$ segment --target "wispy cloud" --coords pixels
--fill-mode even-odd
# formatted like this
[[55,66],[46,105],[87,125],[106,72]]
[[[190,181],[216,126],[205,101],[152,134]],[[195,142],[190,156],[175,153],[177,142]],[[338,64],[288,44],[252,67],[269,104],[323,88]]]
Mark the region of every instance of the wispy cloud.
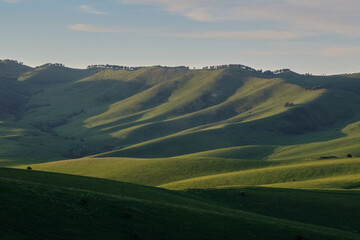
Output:
[[219,31],[217,32],[207,32],[187,33],[183,33],[175,34],[172,36],[186,37],[199,38],[203,38],[226,39],[254,39],[275,40],[288,39],[297,38],[303,35],[297,33],[282,31],[249,31],[227,32]]
[[97,33],[144,33],[154,35],[172,37],[197,38],[222,39],[251,39],[274,40],[278,40],[296,38],[302,36],[300,33],[296,33],[280,31],[250,31],[228,32],[221,31],[213,32],[203,32],[189,33],[185,32],[181,33],[168,33],[164,31],[152,29],[129,29],[118,27],[107,27],[95,25],[85,24],[76,24],[66,27],[69,29],[76,31],[88,32]]
[[156,32],[156,30],[148,29],[135,29],[133,28],[131,29],[119,27],[106,27],[97,25],[83,24],[73,24],[75,25],[70,25],[66,27],[71,30],[84,32],[99,33],[146,33],[152,33]]
[[20,2],[20,0],[1,0],[4,2],[11,3],[12,4]]
[[360,47],[336,47],[332,48],[329,48],[322,50],[321,55],[327,57],[347,57],[360,54]]
[[240,55],[253,56],[293,56],[308,55],[306,56],[313,55],[317,55],[317,53],[313,51],[306,50],[300,49],[302,50],[290,49],[273,49],[269,50],[247,50],[239,52]]
[[78,8],[82,11],[86,13],[98,15],[103,15],[108,13],[106,12],[99,11],[92,7],[88,5],[82,5]]
[[69,29],[77,31],[87,32],[100,33],[114,33],[119,32],[119,29],[112,28],[108,28],[100,26],[91,25],[87,24],[76,24],[68,26],[68,30]]

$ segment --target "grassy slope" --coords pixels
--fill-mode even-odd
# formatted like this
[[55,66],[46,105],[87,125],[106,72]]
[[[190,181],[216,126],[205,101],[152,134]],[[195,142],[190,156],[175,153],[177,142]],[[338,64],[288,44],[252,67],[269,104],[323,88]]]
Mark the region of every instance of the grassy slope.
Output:
[[189,193],[196,194],[206,198],[211,199],[218,204],[222,204],[229,207],[248,211],[266,215],[319,225],[336,228],[356,232],[360,231],[360,226],[357,219],[360,212],[358,201],[360,196],[360,191],[314,190],[303,190],[261,187],[247,187],[245,188],[227,188],[209,189],[203,190],[199,189],[195,190],[190,190]]
[[[227,120],[217,121],[213,123],[190,129],[160,138],[133,145],[129,147],[111,152],[99,156],[120,156],[143,157],[151,156],[156,157],[167,157],[221,148],[243,145],[281,145],[285,143],[287,145],[318,141],[330,140],[344,136],[340,131],[336,132],[331,130],[344,128],[348,124],[355,122],[359,116],[359,105],[354,105],[353,102],[359,102],[359,96],[341,91],[331,90],[312,103],[304,104],[283,113],[271,113],[272,108],[259,108],[267,114],[273,116],[266,116],[250,120],[246,118],[241,121],[241,114],[236,117],[238,120],[231,118]],[[174,125],[178,126],[186,123],[186,116],[174,120]],[[166,129],[171,128],[172,120],[166,120]],[[198,124],[203,120],[199,117],[191,120]],[[287,110],[280,106],[280,100],[277,107],[281,111]],[[213,111],[221,116],[221,110],[217,109]],[[152,132],[141,132],[136,135],[146,134]],[[251,114],[257,115],[256,110],[252,110]],[[278,98],[273,96],[271,102]],[[289,96],[293,96],[294,93],[289,92]],[[208,114],[203,117],[209,119]],[[125,137],[132,137],[129,133]],[[273,106],[271,103],[266,106]],[[161,128],[154,128],[161,131]],[[202,110],[197,115],[201,114]]]
[[329,141],[283,147],[273,146],[253,146],[226,148],[171,158],[153,159],[113,158],[87,158],[54,162],[37,165],[33,165],[34,169],[91,176],[138,183],[155,186],[162,185],[162,187],[179,189],[190,188],[206,188],[227,185],[253,185],[276,184],[275,186],[306,188],[352,188],[359,185],[359,158],[343,159],[324,159],[330,157],[344,157],[349,153],[358,157],[359,123],[347,125],[341,132],[347,137]]
[[28,93],[27,89],[22,86],[17,81],[13,79],[3,78],[0,77],[0,118],[3,119],[8,119],[12,115],[16,115],[20,113],[28,99],[30,94]]
[[[270,76],[234,68],[211,71],[189,71],[185,69],[143,68],[136,71],[108,70],[97,72],[52,66],[32,70],[19,77],[20,83],[6,78],[0,88],[0,93],[23,97],[22,87],[32,95],[15,121],[8,117],[0,120],[0,165],[6,165],[14,159],[19,163],[43,162],[63,158],[63,153],[79,152],[89,155],[101,152],[97,157],[32,165],[33,169],[112,179],[175,189],[230,187],[234,189],[192,191],[195,196],[158,189],[104,180],[29,171],[0,170],[2,192],[7,194],[0,205],[7,211],[1,220],[7,226],[2,237],[35,238],[63,235],[59,238],[81,237],[85,233],[94,238],[114,238],[114,234],[123,238],[230,239],[241,236],[245,239],[295,239],[298,233],[306,239],[358,239],[359,235],[313,226],[318,225],[354,232],[359,231],[356,219],[358,196],[356,191],[340,192],[299,191],[286,189],[251,188],[243,189],[235,186],[262,185],[283,188],[307,188],[358,189],[360,185],[360,158],[319,160],[331,156],[343,157],[349,153],[359,157],[360,84],[358,75],[322,77],[302,76],[291,72]],[[240,210],[312,224],[312,226],[251,214]],[[19,215],[26,215],[20,225],[31,220],[34,224],[17,230]],[[53,225],[49,219],[49,210],[59,215]],[[285,102],[295,102],[294,108],[283,108]],[[81,199],[85,196],[91,204],[82,204]],[[319,85],[319,90],[304,90]],[[325,221],[335,215],[340,219]],[[62,219],[67,219],[67,224],[61,224]],[[246,192],[245,199],[241,194],[242,190]],[[43,231],[44,227],[55,230]],[[354,224],[346,223],[351,218]],[[295,205],[303,210],[296,211]],[[168,230],[162,227],[168,223]],[[29,208],[30,202],[36,207]],[[95,218],[99,224],[93,224]]]
[[25,65],[20,64],[16,62],[3,60],[0,60],[0,78],[4,77],[7,78],[15,79],[24,73],[32,69],[31,68]]
[[[16,123],[9,121],[5,125],[23,129],[24,134],[16,140],[3,139],[2,144],[9,146],[8,150],[0,150],[0,156],[3,158],[36,162],[72,158],[100,153],[102,157],[170,157],[224,148],[244,147],[235,158],[248,158],[245,148],[250,145],[262,145],[265,151],[261,158],[276,157],[271,150],[278,146],[286,146],[338,139],[346,135],[335,129],[341,129],[359,119],[360,105],[355,103],[360,102],[357,90],[359,82],[356,76],[310,77],[289,73],[270,76],[237,68],[204,71],[200,70],[191,71],[183,68],[167,68],[157,67],[141,68],[135,71],[115,70],[100,71],[71,69],[57,66],[48,66],[32,69],[19,77],[19,84],[27,89],[32,95],[24,107],[25,111],[18,114]],[[321,85],[323,89],[313,90],[304,90],[305,86]],[[294,102],[296,107],[292,108],[283,108],[284,102]],[[24,154],[17,156],[19,152]]]
[[[65,158],[61,156],[73,148],[79,151],[88,151],[92,149],[103,152],[112,146],[113,138],[107,133],[98,128],[90,129],[82,124],[86,119],[104,112],[110,104],[142,91],[161,81],[183,74],[181,70],[170,70],[159,68],[145,68],[134,72],[105,70],[93,75],[93,70],[80,70],[54,66],[50,66],[30,71],[19,78],[21,85],[26,87],[33,94],[25,106],[25,110],[15,124],[27,131],[19,141],[20,145],[16,142],[18,150],[12,154],[2,153],[1,157],[14,158],[20,152],[27,152],[27,146],[34,150],[33,155],[26,154],[17,158],[33,161],[43,161],[47,159],[54,159]],[[37,142],[38,147],[33,147],[32,142]],[[163,80],[159,79],[160,75],[166,76]],[[15,144],[9,140],[6,144]],[[100,149],[96,149],[100,141]],[[86,144],[81,140],[86,139]]]
[[[296,239],[299,235],[306,239],[357,239],[360,235],[348,231],[333,229],[250,213],[234,208],[225,207],[222,203],[214,204],[204,203],[205,198],[201,197],[199,201],[189,195],[174,193],[164,190],[133,185],[94,179],[29,171],[25,173],[19,170],[0,169],[1,174],[0,185],[1,191],[6,197],[1,199],[1,237],[15,239],[44,239],[48,238],[59,239],[112,239],[116,238],[123,239],[233,239],[239,236],[243,239]],[[97,186],[102,187],[100,191],[89,190],[91,180]],[[139,196],[139,192],[132,188],[141,188],[151,194]],[[113,189],[121,188],[123,190],[110,194],[105,193],[109,187]],[[146,198],[161,195],[160,199],[152,200]],[[181,199],[181,201],[168,204],[172,199]],[[187,207],[190,202],[192,206]]]
[[[154,186],[184,179],[215,174],[217,173],[265,167],[271,165],[277,165],[277,162],[268,162],[248,160],[199,157],[175,157],[177,158],[153,159],[116,158],[87,158],[72,160],[59,161],[35,165],[31,165],[34,169],[44,171],[59,172],[79,175],[96,177],[124,181]],[[24,168],[27,166],[22,166],[19,168]]]
[[356,188],[359,186],[360,162],[359,158],[338,159],[295,161],[276,161],[244,160],[224,158],[202,157],[185,157],[180,157],[165,159],[140,159],[118,158],[86,158],[82,159],[61,161],[34,165],[31,166],[37,170],[65,173],[118,180],[173,189],[206,188],[225,186],[241,185],[245,186],[252,185],[273,185],[279,187],[310,188],[334,188],[341,189]]
[[[299,163],[283,165],[258,169],[253,169],[249,170],[218,174],[188,179],[163,185],[160,186],[171,189],[204,188],[209,188],[222,186],[243,185],[264,185],[278,183],[298,182],[338,176],[337,177],[360,174],[360,161],[359,157],[354,159],[343,159],[314,161]],[[344,186],[343,183],[336,188],[340,188]]]

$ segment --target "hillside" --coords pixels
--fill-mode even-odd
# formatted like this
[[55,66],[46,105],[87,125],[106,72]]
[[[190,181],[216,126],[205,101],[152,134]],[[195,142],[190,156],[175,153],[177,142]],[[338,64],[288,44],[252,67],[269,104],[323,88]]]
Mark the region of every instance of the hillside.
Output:
[[[307,239],[311,240],[322,239],[359,239],[358,225],[345,224],[340,219],[334,227],[335,221],[324,221],[332,218],[334,213],[346,212],[351,205],[340,206],[330,212],[316,213],[316,218],[312,219],[312,208],[303,203],[300,208],[304,213],[298,217],[288,217],[294,220],[286,220],[285,208],[277,211],[277,215],[263,209],[256,207],[260,214],[251,212],[258,201],[269,195],[269,191],[258,189],[246,189],[246,195],[242,195],[240,191],[234,189],[229,191],[219,199],[213,191],[190,193],[182,193],[118,182],[73,176],[30,171],[6,169],[1,169],[0,188],[5,197],[1,198],[0,238],[5,239],[75,239],[203,239],[233,239],[239,236],[243,239]],[[336,199],[352,203],[358,201],[359,195],[344,193],[313,193],[307,192],[304,200],[310,197],[326,200],[327,206],[333,206]],[[243,199],[241,206],[225,199],[232,196]],[[358,206],[352,209],[354,215],[359,211]],[[281,199],[284,195],[278,194],[276,198]],[[254,203],[251,199],[258,199]]]
[[241,65],[229,65],[199,70],[182,67],[128,67],[105,65],[95,65],[85,69],[72,69],[59,64],[46,64],[32,69],[14,61],[0,61],[0,189],[3,196],[0,200],[0,239],[9,239],[256,239],[273,240],[359,239],[360,139],[360,74],[328,76],[301,75],[288,70],[263,72]]
[[0,78],[8,78],[15,79],[17,78],[23,74],[31,70],[32,68],[21,63],[15,60],[12,60],[7,59],[3,60],[0,60]]
[[[360,120],[360,84],[358,75],[342,75],[325,77],[302,75],[287,71],[276,74],[267,72],[263,73],[241,65],[233,65],[212,70],[190,70],[184,67],[163,67],[157,66],[114,70],[114,69],[91,68],[84,70],[67,68],[58,64],[48,64],[32,69],[21,69],[14,75],[18,80],[3,79],[0,89],[2,93],[0,114],[3,128],[7,132],[17,129],[17,133],[0,138],[1,144],[9,147],[0,150],[0,158],[21,162],[42,162],[95,155],[101,157],[164,158],[230,148],[239,149],[232,158],[240,158],[253,159],[245,153],[253,146],[260,146],[263,150],[254,158],[285,158],[285,153],[278,155],[278,151],[292,151],[290,146],[317,146],[312,143],[330,145],[336,142],[346,142],[348,150],[332,148],[333,154],[342,157],[349,152],[356,156],[360,154],[355,142],[356,133],[342,131]],[[313,151],[307,157],[318,157],[324,153]],[[218,157],[229,154],[225,149]],[[8,67],[10,72],[14,68]]]

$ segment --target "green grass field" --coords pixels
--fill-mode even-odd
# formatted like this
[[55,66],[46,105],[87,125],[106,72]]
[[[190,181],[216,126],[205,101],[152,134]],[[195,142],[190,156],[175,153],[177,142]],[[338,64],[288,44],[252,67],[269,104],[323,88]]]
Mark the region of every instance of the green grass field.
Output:
[[0,192],[0,239],[250,239],[278,240],[343,239],[359,240],[360,188],[360,75],[310,76],[287,71],[279,74],[268,74],[238,66],[234,66],[213,70],[192,70],[182,67],[144,67],[131,70],[95,69],[73,69],[51,64],[33,68],[11,61],[0,61]]
[[[43,239],[47,238],[64,239],[169,239],[232,239],[240,237],[246,239],[359,239],[358,226],[347,224],[343,226],[341,219],[338,225],[333,226],[335,221],[323,222],[324,218],[334,216],[330,214],[346,211],[351,205],[338,205],[336,210],[325,212],[313,212],[318,218],[300,221],[312,215],[311,210],[313,206],[306,205],[306,201],[302,201],[301,210],[310,210],[308,216],[304,213],[290,217],[294,220],[285,220],[287,206],[281,205],[276,214],[257,207],[255,212],[263,212],[267,214],[254,213],[250,210],[265,198],[274,193],[260,189],[240,189],[245,191],[245,195],[240,194],[239,189],[226,190],[226,194],[217,194],[216,191],[176,192],[105,180],[22,170],[0,169],[2,176],[0,180],[0,188],[5,197],[0,199],[1,203],[1,239]],[[345,200],[352,203],[358,201],[360,195],[347,193],[327,194],[320,192],[312,194],[319,198],[327,199],[326,204],[330,206],[334,205],[335,200]],[[356,204],[351,216],[346,217],[357,217],[356,212],[360,210]],[[284,194],[276,193],[276,197],[280,199],[284,198]],[[305,191],[305,200],[310,198]],[[233,201],[228,201],[229,196]],[[257,201],[248,201],[252,199]]]

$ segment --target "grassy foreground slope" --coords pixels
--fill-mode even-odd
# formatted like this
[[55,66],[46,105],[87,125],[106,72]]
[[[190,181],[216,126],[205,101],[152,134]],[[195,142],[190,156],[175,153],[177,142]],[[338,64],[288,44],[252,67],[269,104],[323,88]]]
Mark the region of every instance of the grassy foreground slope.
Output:
[[354,159],[348,160],[344,159],[338,160],[328,160],[299,163],[256,169],[218,174],[188,179],[161,185],[161,187],[172,189],[204,188],[206,188],[242,185],[264,185],[278,183],[298,182],[333,177],[345,177],[350,175],[354,178],[348,180],[347,185],[342,182],[336,187],[336,184],[333,184],[333,188],[340,188],[342,187],[349,188],[354,185],[353,181],[358,181],[360,169],[360,159]]
[[[175,189],[200,188],[209,188],[221,186],[244,185],[273,185],[279,187],[308,188],[325,188],[352,189],[360,185],[359,177],[360,171],[359,150],[359,122],[347,126],[340,132],[346,136],[344,137],[328,141],[287,146],[274,146],[270,145],[234,147],[202,152],[170,158],[151,159],[147,158],[134,158],[98,157],[59,161],[41,164],[31,165],[35,169],[45,171],[57,172],[104,178],[129,182]],[[350,153],[354,158],[345,158]]]
[[360,227],[358,219],[359,211],[359,203],[360,191],[345,190],[304,190],[262,187],[233,187],[231,188],[202,189],[191,190],[187,192],[206,198],[210,199],[219,204],[236,209],[244,210],[270,216],[318,225],[346,230],[359,233]]
[[[241,236],[241,239],[326,239],[359,239],[359,234],[354,233],[355,228],[350,226],[348,231],[302,223],[248,212],[222,204],[220,200],[211,200],[207,203],[206,198],[188,194],[173,193],[169,191],[95,179],[30,171],[26,172],[19,170],[0,169],[1,174],[0,183],[1,191],[4,197],[0,198],[1,203],[0,232],[1,239],[100,239],[233,239]],[[84,182],[93,181],[95,186],[102,186],[103,191],[95,191],[87,184],[82,185],[76,182]],[[112,186],[113,190],[119,187],[123,190],[117,193],[109,194],[106,189]],[[150,194],[139,196],[139,192],[132,189],[141,188]],[[150,197],[163,195],[163,199],[146,199]],[[173,199],[182,199],[182,202],[168,203]],[[70,182],[75,183],[73,187]],[[192,205],[188,206],[189,201]]]
[[[248,160],[217,158],[197,157],[178,157],[174,158],[152,159],[118,158],[86,158],[71,160],[58,161],[41,164],[31,165],[32,168],[36,170],[54,172],[96,177],[155,186],[175,181],[202,176],[206,176],[223,172],[224,173],[249,169],[259,168],[268,166],[277,165],[278,163]],[[24,169],[27,166],[19,166]]]
[[226,187],[236,186],[240,185],[245,186],[252,186],[267,185],[279,187],[308,188],[357,189],[360,185],[360,159],[358,158],[293,161],[270,161],[199,157],[177,157],[166,159],[142,159],[120,158],[88,158],[73,160],[69,160],[33,165],[33,169],[45,171],[64,173],[103,178],[137,183],[147,185],[158,186],[170,189],[180,189]]

